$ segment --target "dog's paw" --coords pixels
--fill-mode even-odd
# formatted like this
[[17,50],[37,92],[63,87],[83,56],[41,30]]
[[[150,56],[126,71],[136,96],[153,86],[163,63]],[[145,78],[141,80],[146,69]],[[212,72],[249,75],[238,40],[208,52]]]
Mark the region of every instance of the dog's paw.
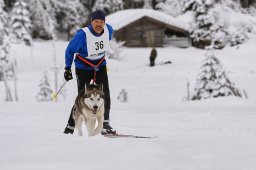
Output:
[[101,131],[94,131],[93,134],[93,136],[95,136],[99,134],[100,134]]
[[78,132],[78,136],[82,136],[82,132]]
[[89,138],[90,137],[94,136],[94,134],[92,133],[88,133]]

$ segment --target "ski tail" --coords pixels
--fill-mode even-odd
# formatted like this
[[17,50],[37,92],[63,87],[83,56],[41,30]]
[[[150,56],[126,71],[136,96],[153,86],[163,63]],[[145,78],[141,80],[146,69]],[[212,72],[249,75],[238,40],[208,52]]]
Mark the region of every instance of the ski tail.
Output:
[[156,136],[143,136],[137,135],[123,134],[115,133],[117,134],[111,134],[103,135],[104,137],[111,138],[139,138],[150,139],[158,137]]

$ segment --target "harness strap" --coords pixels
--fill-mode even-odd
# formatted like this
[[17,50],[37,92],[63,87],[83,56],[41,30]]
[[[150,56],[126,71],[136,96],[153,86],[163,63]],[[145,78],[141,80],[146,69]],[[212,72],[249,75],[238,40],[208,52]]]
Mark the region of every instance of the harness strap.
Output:
[[99,67],[102,62],[103,62],[105,58],[105,54],[103,57],[97,65],[94,64],[90,62],[84,58],[82,57],[78,54],[77,53],[76,57],[85,63],[89,65],[93,68],[94,68],[94,77],[93,82],[96,83],[96,72],[99,71]]

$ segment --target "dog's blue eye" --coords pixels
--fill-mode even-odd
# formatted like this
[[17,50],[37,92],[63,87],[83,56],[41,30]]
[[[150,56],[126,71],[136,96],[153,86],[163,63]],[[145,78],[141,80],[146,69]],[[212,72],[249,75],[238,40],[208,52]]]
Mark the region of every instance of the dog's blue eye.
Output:
[[90,98],[91,101],[94,101],[92,100],[94,99]]

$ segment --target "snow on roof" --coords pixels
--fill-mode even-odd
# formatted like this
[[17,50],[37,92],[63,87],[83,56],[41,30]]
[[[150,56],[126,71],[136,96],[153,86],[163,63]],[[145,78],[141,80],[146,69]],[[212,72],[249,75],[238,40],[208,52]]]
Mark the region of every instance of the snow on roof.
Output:
[[150,9],[129,9],[120,11],[117,12],[106,16],[106,22],[110,24],[115,29],[113,30],[118,30],[135,21],[139,19],[144,17],[148,17],[159,21],[164,23],[168,25],[174,26],[183,30],[188,31],[189,31],[189,23],[179,20],[169,15],[165,14],[165,13]]

